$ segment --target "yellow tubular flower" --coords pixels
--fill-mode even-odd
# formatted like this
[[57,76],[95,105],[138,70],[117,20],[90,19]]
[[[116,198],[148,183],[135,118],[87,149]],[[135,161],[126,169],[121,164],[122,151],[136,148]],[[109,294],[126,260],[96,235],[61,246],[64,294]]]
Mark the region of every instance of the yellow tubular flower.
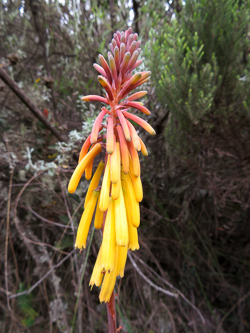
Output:
[[69,183],[68,188],[69,193],[74,193],[78,185],[82,175],[84,172],[89,163],[94,159],[94,157],[100,153],[102,149],[102,147],[100,143],[97,143],[88,153],[81,161],[77,166],[71,178]]
[[140,202],[142,201],[143,197],[143,191],[142,184],[140,176],[138,177],[133,177],[132,179],[132,173],[131,176],[133,183],[135,195],[137,201]]
[[116,275],[117,267],[117,261],[118,257],[116,254],[116,260],[115,265],[113,271],[109,273],[107,271],[105,274],[102,285],[101,290],[99,297],[100,302],[109,302],[110,299],[115,285],[116,279],[117,273]]
[[123,132],[123,130],[121,126],[117,126],[117,131],[119,138],[120,142],[120,146],[121,158],[123,171],[126,175],[129,171],[129,153],[127,145],[127,142]]
[[133,250],[131,251],[139,250],[138,234],[138,230],[132,225],[130,221],[131,219],[128,220],[128,224],[129,240],[128,249]]
[[138,153],[135,149],[132,142],[127,142],[128,148],[132,159],[133,169],[134,176],[137,177],[140,175],[140,165]]
[[120,178],[116,184],[113,184],[112,182],[111,195],[113,199],[113,200],[117,200],[119,197],[121,189],[121,181]]
[[100,195],[99,197],[96,208],[95,216],[94,225],[96,229],[101,229],[101,228],[103,224],[103,215],[104,213],[100,210],[99,206],[100,202]]
[[136,150],[139,151],[141,150],[141,145],[139,137],[134,127],[130,122],[128,119],[127,122],[129,129],[133,145]]
[[85,199],[84,208],[85,208],[90,198],[92,193],[98,186],[100,178],[104,168],[104,163],[105,162],[101,161],[98,166],[94,175],[90,183]]
[[106,211],[108,208],[109,199],[110,183],[110,155],[108,155],[108,157],[105,170],[103,179],[102,184],[101,190],[100,197],[99,209],[102,211]]
[[115,139],[115,135],[114,138],[114,147],[113,152],[110,156],[110,166],[111,182],[115,184],[117,183],[120,177],[120,152],[119,145],[118,141],[116,144]]
[[86,247],[86,242],[90,226],[95,208],[97,200],[99,196],[99,192],[97,192],[93,191],[90,199],[82,215],[78,229],[76,238],[75,247],[81,249]]
[[133,171],[132,161],[130,157],[130,159],[129,174],[131,178],[133,184],[135,196],[137,201],[140,202],[142,201],[143,197],[143,191],[142,184],[140,176],[136,177],[134,176]]
[[131,223],[134,227],[138,228],[140,224],[140,212],[139,203],[136,199],[133,186],[132,181],[129,175],[125,175],[123,172],[123,177],[124,183],[123,181],[124,191],[124,196],[126,208],[126,211],[128,208],[131,212]]
[[104,227],[103,235],[101,265],[105,272],[111,271],[114,269],[115,261],[115,254],[116,248],[115,244],[116,240],[115,229],[115,215],[114,202],[112,198],[110,196],[108,206],[108,210]]
[[144,156],[148,156],[148,152],[146,147],[144,143],[140,137],[139,138],[141,145],[141,151]]
[[127,205],[126,201],[128,201],[128,197],[126,195],[125,188],[124,191],[124,196],[126,207],[127,220],[128,226],[129,240],[128,249],[133,250],[131,251],[138,250],[139,248],[138,237],[138,233],[137,228],[134,227],[131,222],[132,220],[132,214],[133,214],[129,206],[130,205]]
[[127,221],[125,204],[123,194],[123,192],[121,191],[118,199],[114,201],[115,209],[115,220],[116,240],[116,244],[119,246],[127,246],[128,244],[128,228]]
[[90,280],[89,287],[90,285],[92,290],[93,285],[97,285],[95,286],[100,287],[103,279],[103,275],[101,265],[101,248],[103,247],[100,247],[98,254],[92,274]]
[[117,246],[118,248],[118,258],[116,274],[118,277],[120,274],[121,279],[124,275],[124,271],[126,263],[127,257],[128,248],[127,247]]
[[94,158],[88,165],[85,170],[85,178],[86,180],[90,180],[92,176],[92,173]]
[[119,180],[121,176],[121,153],[120,148],[120,144],[117,140],[116,144],[117,156],[117,163],[119,171],[118,174],[119,172]]

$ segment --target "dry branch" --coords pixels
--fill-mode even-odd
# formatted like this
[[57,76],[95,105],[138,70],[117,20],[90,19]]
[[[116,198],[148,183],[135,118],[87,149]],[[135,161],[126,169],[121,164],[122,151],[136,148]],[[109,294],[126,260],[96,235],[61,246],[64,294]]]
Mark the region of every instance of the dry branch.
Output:
[[64,137],[55,129],[47,119],[32,102],[18,86],[4,70],[3,68],[0,68],[0,77],[5,83],[17,96],[30,110],[51,132],[59,141],[66,141]]

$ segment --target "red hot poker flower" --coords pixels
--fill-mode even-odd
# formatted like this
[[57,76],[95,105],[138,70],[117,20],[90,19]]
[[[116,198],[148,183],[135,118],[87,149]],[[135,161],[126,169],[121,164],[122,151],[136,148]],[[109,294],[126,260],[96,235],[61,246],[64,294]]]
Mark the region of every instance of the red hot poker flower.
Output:
[[[105,148],[105,155],[106,167],[102,160],[92,178],[85,202],[83,215],[78,229],[75,247],[81,249],[85,247],[89,228],[96,206],[95,227],[99,229],[103,226],[103,240],[90,281],[90,285],[101,286],[100,301],[109,302],[112,293],[117,275],[123,277],[128,250],[134,250],[139,249],[137,229],[140,223],[140,215],[139,202],[143,199],[143,194],[140,173],[140,164],[138,152],[140,151],[147,157],[147,149],[130,120],[138,124],[150,134],[155,135],[154,129],[143,119],[129,112],[130,108],[136,109],[147,115],[151,112],[137,100],[146,95],[147,91],[139,91],[129,94],[135,89],[148,81],[151,73],[147,71],[132,73],[143,61],[138,59],[141,52],[141,42],[137,40],[138,36],[130,28],[124,32],[116,31],[110,44],[110,52],[108,52],[108,62],[103,56],[99,55],[100,64],[93,64],[99,74],[98,79],[105,91],[105,96],[90,95],[82,97],[82,101],[97,101],[105,104],[94,123],[91,133],[83,145],[79,158],[79,163],[71,178],[68,189],[70,193],[74,192],[84,172],[87,180],[91,178],[94,158]],[[98,186],[101,181],[101,176],[104,171],[100,191]],[[103,125],[104,117],[107,123]],[[100,134],[106,128],[106,133]],[[106,216],[106,221],[103,221],[103,216]]]

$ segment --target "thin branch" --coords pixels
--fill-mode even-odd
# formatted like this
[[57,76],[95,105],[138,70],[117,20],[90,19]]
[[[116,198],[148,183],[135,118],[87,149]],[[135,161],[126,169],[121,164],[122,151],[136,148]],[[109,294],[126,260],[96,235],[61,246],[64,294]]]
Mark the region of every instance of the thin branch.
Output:
[[157,290],[165,294],[166,295],[176,298],[178,298],[178,294],[174,293],[171,292],[158,286],[152,282],[152,281],[147,278],[137,265],[133,259],[131,253],[128,252],[128,257],[129,257],[131,262],[133,266],[136,270],[139,275],[152,287]]
[[[38,11],[37,5],[34,1],[30,1],[30,8],[33,16],[35,28],[39,37],[39,41],[43,51],[44,64],[48,77],[51,77],[50,70],[50,66],[48,57],[47,53],[46,42],[46,38],[45,25],[46,27],[44,11]],[[51,92],[52,103],[53,107],[53,112],[54,118],[57,122],[58,121],[57,116],[56,102],[53,84],[50,88]],[[42,25],[39,23],[39,19],[38,14],[42,15],[43,21],[44,21]]]
[[[36,54],[38,50],[39,47],[37,47],[34,53],[28,58],[23,67],[19,70],[15,76],[15,78],[16,82],[19,78],[22,72],[25,70],[29,63],[33,58]],[[1,111],[0,109],[1,112],[5,106],[6,103],[8,99],[9,95],[11,91],[9,90],[6,95],[1,105],[0,106]]]
[[239,306],[239,304],[246,300],[250,295],[250,290],[249,292],[240,298],[237,302],[237,303],[232,306],[229,310],[223,317],[220,321],[216,330],[216,333],[219,333],[223,323],[227,317],[228,317],[230,313],[234,311],[237,306]]
[[[72,226],[65,225],[60,223],[49,220],[40,215],[36,212],[27,204],[26,205],[26,206],[31,213],[38,218],[43,221],[52,225],[58,226],[64,228],[68,228],[72,229],[72,227]],[[77,227],[73,227],[75,229],[77,229]]]
[[[22,238],[27,240],[29,242],[38,245],[46,246],[51,248],[55,251],[59,252],[63,254],[68,254],[68,252],[63,251],[54,246],[50,244],[44,243],[36,242],[28,238],[20,228],[19,223],[19,221],[17,215],[17,209],[19,201],[22,195],[25,190],[30,184],[32,181],[42,174],[43,174],[44,171],[39,171],[38,173],[29,179],[20,192],[17,197],[14,208],[14,220],[16,227]],[[65,228],[64,232],[66,230]]]
[[82,286],[83,279],[84,277],[87,264],[88,259],[91,246],[93,239],[95,228],[93,227],[92,229],[90,238],[88,246],[84,263],[82,271],[80,280],[78,285],[78,289],[77,298],[74,311],[73,319],[71,333],[73,333],[74,329],[75,321],[78,308],[80,297]]
[[23,295],[27,295],[31,293],[39,284],[51,274],[53,270],[57,268],[65,262],[75,251],[75,249],[74,249],[65,257],[58,263],[56,265],[52,266],[50,270],[40,279],[29,289],[25,291],[15,294],[9,296],[9,299],[11,299],[19,297]]
[[[184,300],[197,312],[201,319],[203,323],[204,324],[205,324],[205,320],[199,309],[190,301],[189,301],[181,291],[175,287],[170,283],[159,275],[149,266],[142,260],[138,257],[134,255],[135,258],[141,263],[152,273],[163,282],[175,291],[177,295],[178,295]],[[130,259],[131,259],[131,255],[132,254],[128,253]],[[150,279],[149,281],[151,282]]]
[[[8,140],[4,138],[5,143],[6,145],[6,149],[8,153],[9,157],[9,165],[10,173],[9,188],[8,199],[7,208],[6,227],[5,249],[4,265],[5,281],[5,285],[6,293],[8,296],[8,246],[9,236],[10,216],[10,208],[11,196],[12,184],[14,172],[14,167],[12,161],[11,155],[9,151]],[[7,298],[7,305],[9,310],[11,311],[11,310],[8,297]]]
[[[71,228],[73,233],[74,241],[75,242],[76,237],[75,230],[72,217],[69,209],[68,204],[65,193],[60,177],[59,173],[58,176],[57,174],[58,179],[61,189],[62,194],[63,196],[64,202],[66,209],[69,220],[71,224]],[[79,277],[80,279],[79,273],[79,269],[77,261],[77,256],[75,252],[74,257],[74,258],[76,265],[76,269],[78,280],[79,283]]]
[[110,10],[111,27],[111,30],[115,30],[115,22],[116,24],[115,19],[116,14],[115,11],[115,5],[114,0],[109,0]]
[[3,68],[0,68],[0,77],[5,83],[16,95],[30,110],[35,116],[37,118],[44,124],[59,141],[61,141],[65,142],[65,138],[55,129],[47,119],[39,110],[33,103],[25,94],[6,72]]

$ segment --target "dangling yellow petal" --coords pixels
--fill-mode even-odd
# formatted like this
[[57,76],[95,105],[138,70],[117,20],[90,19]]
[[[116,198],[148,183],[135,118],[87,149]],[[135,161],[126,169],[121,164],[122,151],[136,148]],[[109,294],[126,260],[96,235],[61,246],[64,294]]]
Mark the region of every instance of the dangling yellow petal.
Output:
[[133,186],[132,181],[129,175],[125,175],[123,172],[123,181],[122,185],[124,188],[124,197],[126,209],[127,212],[128,208],[131,212],[131,223],[134,227],[138,228],[140,224],[140,210],[138,201],[136,199]]
[[117,253],[118,249],[116,249],[115,262],[114,268],[112,272],[108,273],[107,271],[105,274],[102,285],[101,290],[99,297],[100,302],[109,302],[110,299],[115,285],[117,273],[117,269],[118,257]]
[[127,122],[131,137],[134,148],[138,151],[142,150],[141,149],[141,145],[140,140],[135,128],[134,127],[130,122],[129,120],[126,120]]
[[135,191],[136,200],[139,202],[141,202],[143,198],[143,192],[141,180],[140,176],[136,177],[133,178],[134,193]]
[[125,204],[123,194],[123,192],[121,191],[118,199],[114,201],[115,209],[115,220],[116,240],[116,244],[119,246],[127,246],[128,244],[128,228],[127,221]]
[[140,163],[138,153],[135,149],[132,142],[127,142],[128,148],[131,156],[133,167],[133,172],[135,177],[138,177],[140,174]]
[[141,151],[144,156],[148,156],[148,152],[146,147],[144,143],[140,137],[139,138],[141,145]]
[[121,181],[120,178],[116,184],[112,183],[111,194],[111,195],[113,199],[113,200],[117,200],[119,197],[121,189]]
[[88,165],[85,170],[85,178],[86,180],[90,180],[92,176],[92,173],[94,158]]
[[91,144],[90,140],[90,136],[92,135],[89,135],[87,139],[85,141],[82,147],[80,152],[79,157],[78,163],[80,163],[83,158],[87,153]]
[[136,177],[135,177],[133,173],[133,169],[131,157],[130,157],[129,174],[131,178],[133,184],[135,196],[137,201],[140,202],[142,201],[143,197],[143,190],[140,176]]
[[101,211],[106,211],[108,208],[109,197],[110,185],[110,155],[108,155],[108,157],[105,170],[103,179],[102,184],[100,196],[100,202],[99,207]]
[[115,211],[114,202],[112,198],[110,196],[108,206],[108,210],[105,222],[103,234],[102,249],[101,265],[105,272],[111,271],[114,269],[115,261],[115,248],[116,248],[115,244],[116,240],[115,231]]
[[133,250],[131,251],[138,250],[139,248],[138,235],[138,231],[131,223],[131,219],[128,219],[128,224],[129,240],[128,249]]
[[86,247],[86,242],[90,226],[95,208],[97,200],[99,196],[99,192],[95,191],[92,194],[90,199],[82,215],[78,229],[76,238],[75,247],[81,249]]
[[85,156],[78,165],[75,170],[71,178],[68,186],[68,190],[70,193],[74,193],[78,185],[82,175],[88,165],[95,156],[101,152],[102,148],[101,144],[99,143],[97,143]]
[[100,287],[103,279],[103,275],[101,265],[101,250],[102,246],[101,246],[99,251],[98,254],[93,270],[90,280],[89,287],[90,285],[92,290],[93,285],[97,285],[95,286]]
[[101,229],[101,228],[103,224],[103,215],[104,213],[100,210],[99,206],[100,202],[100,195],[97,203],[95,216],[94,225],[96,229]]
[[124,271],[126,263],[127,257],[128,248],[127,247],[117,246],[118,248],[118,259],[116,275],[118,276],[120,275],[121,279],[124,275]]
[[100,178],[104,168],[104,163],[105,162],[101,161],[100,162],[92,179],[89,186],[85,199],[84,207],[85,209],[86,205],[88,202],[92,193],[98,186]]

